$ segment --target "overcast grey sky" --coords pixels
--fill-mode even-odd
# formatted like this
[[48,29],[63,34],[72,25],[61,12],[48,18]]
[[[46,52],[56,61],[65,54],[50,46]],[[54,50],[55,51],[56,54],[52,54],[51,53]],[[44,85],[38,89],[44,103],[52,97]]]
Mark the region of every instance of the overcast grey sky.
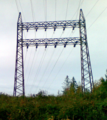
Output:
[[[17,26],[17,21],[19,12],[21,12],[23,22],[47,21],[64,20],[79,20],[79,12],[80,8],[82,8],[86,21],[87,33],[89,48],[93,74],[94,80],[98,80],[100,77],[104,77],[107,66],[107,54],[106,56],[107,48],[107,9],[107,0],[0,0],[0,91],[9,94],[13,94],[14,79],[15,63],[16,46]],[[26,95],[33,93],[37,93],[40,90],[44,90],[48,91],[48,94],[57,94],[58,90],[62,90],[63,83],[67,74],[72,79],[73,75],[79,84],[81,81],[80,55],[80,46],[72,47],[74,46],[68,46],[65,48],[58,46],[56,47],[58,48],[48,47],[45,51],[45,47],[38,47],[37,51],[34,46],[28,49],[24,48],[24,57],[25,79],[25,89]],[[53,34],[53,30],[47,30],[47,33],[43,30],[35,32],[36,31],[29,31],[28,33],[24,30],[24,38],[35,38],[35,35],[37,38],[54,37],[52,38],[59,37],[73,37],[71,36],[79,37],[79,29],[75,29],[73,32],[71,29],[66,29],[65,32],[62,32],[62,29],[55,31]]]

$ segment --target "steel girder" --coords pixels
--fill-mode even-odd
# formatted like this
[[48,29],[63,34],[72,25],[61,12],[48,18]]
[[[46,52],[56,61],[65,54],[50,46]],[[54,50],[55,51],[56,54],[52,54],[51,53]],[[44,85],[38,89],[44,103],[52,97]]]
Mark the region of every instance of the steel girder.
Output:
[[82,9],[80,9],[79,24],[80,38],[80,42],[81,42],[80,46],[81,56],[81,81],[83,92],[85,92],[87,90],[92,92],[92,89],[94,85],[93,82],[93,76],[92,71],[90,58],[88,44],[87,39],[86,26],[85,19],[83,14]]
[[78,37],[71,37],[67,38],[49,38],[35,39],[23,39],[23,47],[27,46],[27,48],[30,46],[36,46],[36,48],[39,46],[43,46],[47,47],[48,46],[52,46],[56,47],[58,44],[58,46],[62,45],[60,46],[64,45],[62,46],[66,47],[66,45],[75,45],[73,46],[78,45],[80,45],[80,38]]
[[72,26],[73,30],[75,28],[79,28],[79,21],[77,20],[68,20],[64,21],[49,21],[35,22],[26,22],[22,23],[23,29],[24,30],[28,30],[26,31],[33,29],[35,29],[37,31],[39,29],[45,29],[45,31],[48,29],[54,29],[54,31],[59,28],[63,28],[64,31],[66,27],[67,28],[71,28]]

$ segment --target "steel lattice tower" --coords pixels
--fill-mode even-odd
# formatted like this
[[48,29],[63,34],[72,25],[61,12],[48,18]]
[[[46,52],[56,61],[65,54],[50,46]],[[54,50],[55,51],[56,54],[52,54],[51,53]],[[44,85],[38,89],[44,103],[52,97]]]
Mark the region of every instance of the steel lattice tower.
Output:
[[80,41],[81,45],[80,43],[81,57],[81,82],[83,91],[85,92],[86,88],[87,90],[89,87],[92,92],[92,88],[94,84],[93,83],[93,76],[92,71],[90,58],[88,44],[87,39],[86,26],[85,19],[83,14],[82,9],[80,9],[79,24],[80,37]]
[[[67,44],[68,45],[74,45],[74,48],[76,45],[80,45],[81,57],[81,80],[83,92],[85,92],[86,89],[88,89],[91,91],[92,91],[93,85],[93,78],[91,64],[88,45],[87,39],[86,26],[85,19],[83,14],[82,9],[80,9],[80,13],[79,20],[73,20],[57,21],[53,21],[35,22],[22,22],[21,12],[19,15],[17,25],[17,38],[16,55],[15,71],[14,86],[14,90],[13,94],[14,96],[18,96],[25,95],[24,78],[24,69],[23,52],[23,47],[36,46],[34,47],[38,48],[38,46],[45,46],[46,49],[47,47],[48,46],[53,46],[56,48],[57,45],[63,45],[65,48]],[[64,31],[67,28],[71,28],[74,30],[75,28],[79,28],[80,33],[80,37],[76,37],[58,38],[50,38],[32,39],[23,39],[23,30],[30,30],[35,29],[36,31],[39,29],[45,29],[45,31],[48,29],[54,29],[54,31],[58,28],[63,28]]]
[[23,54],[23,31],[22,20],[21,13],[19,13],[19,15],[17,25],[17,39],[16,54],[16,60],[15,71],[14,86],[14,90],[13,95],[15,96],[19,95],[18,96],[24,95],[23,96],[25,95],[24,80],[24,69]]

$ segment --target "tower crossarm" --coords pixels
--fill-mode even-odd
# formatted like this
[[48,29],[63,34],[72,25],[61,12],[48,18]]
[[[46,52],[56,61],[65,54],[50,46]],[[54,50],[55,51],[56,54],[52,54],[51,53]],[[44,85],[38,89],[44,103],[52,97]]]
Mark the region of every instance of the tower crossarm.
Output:
[[35,47],[42,46],[54,46],[57,45],[55,46],[59,45],[62,46],[60,45],[64,45],[65,48],[67,44],[68,45],[80,45],[80,38],[78,37],[70,37],[66,38],[49,38],[35,39],[23,39],[23,47],[28,46],[26,47],[33,46],[37,46]]
[[79,20],[66,20],[64,21],[48,21],[34,22],[25,22],[21,23],[23,27],[23,30],[27,30],[28,31],[30,29],[36,29],[36,31],[39,29],[45,29],[46,32],[46,29],[54,29],[54,31],[59,28],[63,28],[64,31],[66,27],[67,28],[74,28],[72,29],[77,28],[79,28]]

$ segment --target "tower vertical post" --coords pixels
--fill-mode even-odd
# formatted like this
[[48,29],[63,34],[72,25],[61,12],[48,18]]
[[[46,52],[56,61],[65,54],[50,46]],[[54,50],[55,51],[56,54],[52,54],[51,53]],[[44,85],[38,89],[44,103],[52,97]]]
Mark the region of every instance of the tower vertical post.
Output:
[[87,89],[88,90],[92,92],[92,88],[94,87],[93,80],[93,76],[92,71],[90,58],[88,45],[87,38],[86,26],[85,19],[83,14],[82,9],[80,9],[79,24],[80,39],[80,44],[81,58],[81,78],[82,90],[84,93]]
[[19,13],[19,15],[17,25],[17,39],[16,54],[15,69],[15,74],[14,83],[14,87],[13,96],[24,96],[25,95],[24,80],[24,69],[23,54],[23,27],[21,13]]

